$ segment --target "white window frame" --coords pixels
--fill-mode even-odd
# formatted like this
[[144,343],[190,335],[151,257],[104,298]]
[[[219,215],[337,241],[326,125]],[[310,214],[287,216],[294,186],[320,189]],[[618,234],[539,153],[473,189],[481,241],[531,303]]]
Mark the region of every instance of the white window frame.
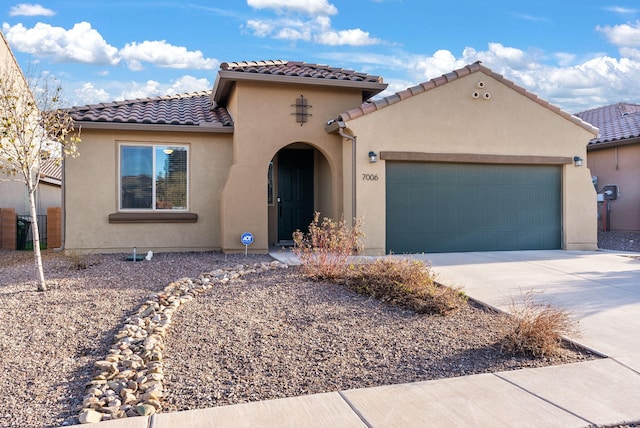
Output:
[[[161,212],[165,213],[178,212],[185,212],[189,211],[190,201],[190,145],[182,143],[169,143],[125,142],[120,142],[118,145],[117,162],[118,174],[118,188],[117,186],[118,211],[123,212]],[[186,164],[187,162],[186,185],[186,207],[178,209],[160,209],[156,208],[156,158],[155,153],[157,147],[182,148],[186,149],[187,155]],[[126,146],[131,147],[152,147],[152,208],[122,208],[122,147]]]

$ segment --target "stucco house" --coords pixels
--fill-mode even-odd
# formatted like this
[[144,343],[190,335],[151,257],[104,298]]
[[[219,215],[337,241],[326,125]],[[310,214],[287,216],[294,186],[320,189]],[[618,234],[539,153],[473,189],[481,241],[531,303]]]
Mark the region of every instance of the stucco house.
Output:
[[588,163],[598,192],[599,220],[599,229],[606,231],[640,232],[640,104],[618,103],[582,112],[576,115],[599,129],[599,134],[589,141],[587,148]]
[[366,254],[421,252],[543,249],[552,248],[593,250],[597,248],[595,193],[588,168],[573,159],[586,159],[586,143],[597,135],[597,129],[541,99],[477,62],[393,95],[375,99],[387,86],[380,77],[322,65],[277,60],[273,61],[222,63],[212,91],[77,107],[69,109],[83,135],[79,158],[65,160],[64,223],[64,247],[69,250],[120,252],[132,250],[175,251],[220,250],[226,252],[245,252],[240,236],[249,231],[255,238],[248,251],[261,254],[290,239],[296,229],[306,230],[315,210],[335,219],[363,218]]
[[[37,215],[46,215],[49,207],[61,207],[62,199],[61,165],[54,162],[45,162],[41,167],[40,181],[36,193]],[[18,215],[29,215],[29,202],[27,189],[23,181],[16,177],[4,175],[0,180],[0,208],[13,208]]]
[[[4,169],[0,167],[0,248],[7,249],[16,249],[17,237],[17,215],[22,216],[30,215],[28,192],[22,176],[7,174]],[[43,162],[40,168],[40,181],[35,194],[38,216],[48,215],[51,209],[59,210],[62,202],[62,185],[61,180],[62,168],[52,160]],[[26,80],[16,60],[4,35],[0,31],[0,77],[14,83],[20,95],[30,97],[31,93]],[[46,242],[48,227],[45,227],[45,222],[41,216],[39,221],[41,242]],[[54,245],[58,242],[53,240]]]

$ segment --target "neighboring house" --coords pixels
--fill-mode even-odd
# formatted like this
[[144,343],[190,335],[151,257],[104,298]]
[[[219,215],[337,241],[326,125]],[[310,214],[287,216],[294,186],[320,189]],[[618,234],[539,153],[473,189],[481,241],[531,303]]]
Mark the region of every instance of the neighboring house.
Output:
[[[37,215],[46,215],[49,207],[61,207],[62,201],[62,189],[61,177],[62,169],[60,165],[52,161],[43,163],[41,167],[41,175],[40,182],[36,191]],[[18,177],[12,177],[0,174],[0,208],[13,208],[18,215],[30,215],[29,201],[27,189],[23,181]]]
[[640,232],[640,104],[619,103],[594,109],[576,114],[583,120],[597,127],[600,131],[597,137],[592,139],[587,147],[588,164],[594,178],[594,182],[599,194],[599,229],[604,230]]
[[370,101],[387,87],[379,77],[321,65],[281,61],[222,63],[212,91],[71,108],[70,112],[84,133],[79,157],[65,160],[65,247],[69,250],[114,252],[145,251],[221,250],[225,252],[245,252],[240,236],[247,231],[255,236],[248,252],[264,253],[280,243],[289,242],[295,229],[306,230],[315,210],[333,219],[363,217],[367,254],[418,252],[551,249],[597,249],[595,193],[588,168],[574,165],[574,158],[586,158],[586,143],[597,134],[597,129],[533,95],[477,62],[386,98]]
[[[21,248],[25,244],[23,240],[31,237],[26,234],[22,235],[23,239],[19,239],[20,232],[16,215],[30,216],[29,198],[27,188],[21,175],[10,175],[0,169],[0,248],[7,249]],[[41,244],[47,243],[47,236],[54,237],[48,241],[48,245],[55,248],[60,242],[60,209],[62,202],[62,187],[61,182],[62,168],[53,161],[45,161],[41,166],[40,174],[41,180],[35,193],[37,213],[39,219]],[[2,79],[14,79],[9,81],[17,83],[15,87],[21,96],[31,96],[27,82],[3,34],[0,31],[0,75]],[[48,222],[43,219],[46,214],[50,217]],[[55,212],[53,220],[50,214]],[[22,220],[20,224],[26,224]]]

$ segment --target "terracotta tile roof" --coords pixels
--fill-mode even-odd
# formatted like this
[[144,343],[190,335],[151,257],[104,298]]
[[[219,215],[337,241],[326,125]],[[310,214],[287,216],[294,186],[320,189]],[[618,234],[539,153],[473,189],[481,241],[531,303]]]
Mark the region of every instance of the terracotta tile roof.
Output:
[[334,80],[346,80],[360,82],[382,83],[383,79],[380,77],[345,69],[310,63],[278,60],[269,60],[265,61],[226,62],[221,64],[220,69],[226,71],[263,74],[296,77],[303,77]]
[[233,127],[233,121],[227,110],[222,107],[212,108],[210,100],[211,91],[203,91],[199,92],[141,99],[120,101],[70,108],[68,111],[77,124],[81,126],[85,123],[93,123],[97,122],[139,124],[170,125],[187,125],[198,126],[202,125],[224,127]]
[[585,121],[599,128],[600,131],[597,137],[591,140],[589,144],[597,144],[617,141],[640,137],[640,105],[636,104],[622,103],[610,105],[575,114]]
[[363,101],[372,97],[383,91],[387,86],[381,77],[335,67],[310,63],[278,60],[261,61],[226,62],[221,64],[213,89],[212,100],[213,105],[226,105],[230,96],[232,89],[238,82],[249,81],[269,82],[276,84],[287,84],[317,86],[326,86],[352,89],[361,91]]
[[341,114],[340,120],[345,121],[352,120],[375,111],[386,107],[416,95],[446,84],[468,75],[481,71],[537,103],[591,132],[597,135],[597,128],[575,116],[563,111],[559,108],[542,99],[499,74],[494,72],[477,61],[474,63],[415,86],[378,100],[363,103],[360,107],[353,109]]

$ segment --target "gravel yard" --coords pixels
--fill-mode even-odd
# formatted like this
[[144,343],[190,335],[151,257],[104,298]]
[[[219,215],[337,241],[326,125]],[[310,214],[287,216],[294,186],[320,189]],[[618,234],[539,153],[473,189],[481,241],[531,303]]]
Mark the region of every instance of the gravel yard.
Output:
[[[350,292],[342,286],[306,281],[296,267],[249,275],[230,283],[218,285],[178,309],[166,339],[163,411],[191,409],[352,388],[431,379],[578,361],[593,357],[568,348],[563,356],[552,359],[534,359],[502,354],[498,346],[500,321],[496,314],[473,305],[449,317],[417,315]],[[92,378],[94,362],[104,358],[124,318],[135,312],[150,294],[162,291],[171,281],[239,263],[252,263],[271,260],[268,256],[223,255],[216,253],[188,253],[156,254],[151,261],[127,262],[124,255],[90,255],[86,269],[75,270],[68,257],[45,251],[45,272],[52,289],[44,293],[36,292],[32,253],[0,251],[0,400],[0,427],[54,427],[76,423],[85,385]]]

